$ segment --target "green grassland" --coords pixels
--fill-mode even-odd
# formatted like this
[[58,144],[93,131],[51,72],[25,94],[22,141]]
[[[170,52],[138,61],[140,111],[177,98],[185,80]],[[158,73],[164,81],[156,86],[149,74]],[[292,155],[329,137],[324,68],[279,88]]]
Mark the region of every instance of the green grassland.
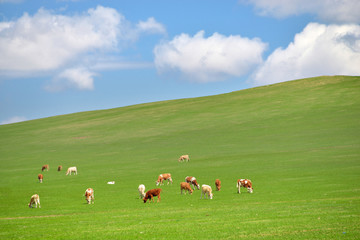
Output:
[[[360,235],[360,77],[325,76],[282,83],[213,96],[151,103],[100,111],[84,112],[0,126],[0,239],[242,239],[357,239]],[[180,184],[186,176],[195,176],[200,184],[210,184],[215,191],[214,181],[218,177],[222,182],[221,192],[214,191],[214,198],[210,200],[200,199],[201,192],[196,189],[192,195],[180,195]],[[144,183],[147,190],[155,187],[157,176],[162,173],[172,173],[174,184],[164,185],[160,203],[143,203],[138,197],[137,186]],[[249,178],[253,181],[254,193],[236,193],[236,180],[240,178]],[[40,194],[41,208],[30,210],[27,206],[30,196],[35,193]],[[88,186],[95,190],[95,204],[87,205],[83,194]],[[64,171],[56,172],[58,164],[64,167],[77,166],[79,175],[66,176]],[[50,170],[44,173],[44,183],[38,183],[37,177],[43,164],[50,164]],[[189,154],[191,159],[189,163],[178,163],[177,158],[183,154]],[[107,181],[115,181],[116,185],[107,185]]]

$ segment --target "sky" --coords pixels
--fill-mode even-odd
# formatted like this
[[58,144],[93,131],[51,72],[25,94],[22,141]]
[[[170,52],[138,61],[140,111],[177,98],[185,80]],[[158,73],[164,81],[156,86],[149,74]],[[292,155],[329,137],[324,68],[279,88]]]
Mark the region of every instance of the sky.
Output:
[[296,79],[326,75],[360,75],[360,0],[177,0],[107,0],[0,0],[0,125],[78,112],[113,108],[149,102],[214,95]]

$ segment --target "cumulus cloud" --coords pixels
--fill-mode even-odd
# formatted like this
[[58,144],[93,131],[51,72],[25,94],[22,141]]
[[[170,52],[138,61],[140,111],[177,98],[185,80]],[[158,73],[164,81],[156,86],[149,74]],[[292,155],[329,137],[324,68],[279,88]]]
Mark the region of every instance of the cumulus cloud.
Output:
[[[16,21],[0,22],[0,75],[11,77],[39,74],[57,74],[53,82],[56,86],[61,81],[65,81],[65,85],[70,85],[82,90],[93,90],[93,71],[91,67],[97,65],[97,59],[110,57],[112,66],[126,66],[126,60],[118,56],[122,49],[138,40],[142,33],[162,34],[166,32],[165,27],[153,18],[133,24],[126,20],[124,16],[112,8],[99,6],[84,13],[71,16],[57,14],[45,9],[40,9],[32,16],[26,13]],[[114,55],[123,64],[113,64]],[[76,73],[85,73],[83,78],[75,77]],[[107,61],[102,61],[103,66]],[[83,66],[89,70],[85,71]],[[51,86],[45,89],[52,89]]]
[[232,76],[241,76],[246,74],[258,64],[262,63],[262,55],[267,45],[257,38],[253,39],[244,38],[238,35],[232,36],[226,36],[216,33],[208,38],[204,37],[204,31],[200,31],[192,37],[186,34],[182,34],[176,37],[172,40],[168,42],[164,42],[156,46],[154,50],[155,58],[155,65],[159,73],[176,72],[180,72],[184,77],[194,81],[203,82],[223,80],[224,78]]
[[241,3],[246,3],[253,4],[258,14],[266,16],[271,16],[275,17],[280,18],[286,17],[292,15],[309,14],[313,14],[317,16],[321,19],[333,23],[360,23],[360,1],[356,0],[290,0],[292,1],[284,0],[240,0]]
[[275,50],[257,70],[254,74],[252,79],[256,85],[261,85],[308,77],[323,75],[360,75],[360,25],[327,25],[315,23],[309,23],[303,31],[295,36],[294,41],[289,44],[286,49],[279,48]]
[[0,125],[10,124],[13,123],[25,121],[28,120],[25,117],[15,116],[1,122]]

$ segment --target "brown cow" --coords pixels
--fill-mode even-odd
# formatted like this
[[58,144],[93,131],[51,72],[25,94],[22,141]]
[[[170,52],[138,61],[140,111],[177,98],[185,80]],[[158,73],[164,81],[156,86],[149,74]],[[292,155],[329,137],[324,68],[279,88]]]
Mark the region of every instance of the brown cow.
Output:
[[181,182],[180,184],[181,194],[183,194],[183,190],[185,191],[185,195],[186,195],[186,191],[188,191],[191,195],[193,192],[192,188],[191,188],[189,183],[185,182]]
[[42,174],[38,174],[38,178],[40,183],[44,182],[43,181],[43,175]]
[[240,193],[240,187],[242,187],[247,188],[247,189],[249,193],[253,193],[252,183],[251,180],[247,179],[238,179],[237,182],[237,187],[238,191],[237,191],[240,195],[241,191]]
[[59,165],[58,167],[58,171],[61,171],[62,169],[62,165]]
[[171,174],[169,173],[165,173],[167,174],[160,174],[156,182],[156,186],[160,185],[158,184],[163,185],[163,181],[166,180],[168,180],[168,185],[171,181],[171,185],[173,181],[172,182]]
[[219,191],[220,191],[221,187],[221,181],[218,179],[215,180],[216,190]]
[[158,196],[157,202],[160,202],[161,200],[160,194],[162,190],[163,189],[158,188],[156,189],[152,189],[146,192],[146,194],[144,198],[143,199],[144,203],[146,203],[146,201],[150,198],[149,202],[150,204],[151,200],[154,202],[153,196]]
[[43,165],[41,170],[44,171],[46,168],[47,172],[49,169],[49,165],[47,164],[45,165]]
[[195,177],[189,176],[188,175],[185,179],[185,181],[189,183],[193,186],[195,186],[199,191],[200,187]]
[[189,159],[189,155],[183,155],[179,157],[178,162],[186,161],[189,162],[190,158]]
[[85,194],[86,195],[84,195],[88,204],[92,203],[90,202],[94,203],[94,190],[92,188],[88,188],[87,190],[86,188]]

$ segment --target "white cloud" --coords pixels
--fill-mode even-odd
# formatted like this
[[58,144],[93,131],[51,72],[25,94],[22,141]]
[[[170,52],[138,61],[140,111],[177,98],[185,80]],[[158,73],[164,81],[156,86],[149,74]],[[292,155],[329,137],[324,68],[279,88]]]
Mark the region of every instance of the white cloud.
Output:
[[293,42],[289,44],[286,49],[279,48],[275,50],[259,68],[254,74],[252,79],[256,85],[261,85],[314,76],[325,75],[360,75],[360,25],[326,25],[315,23],[309,23],[302,32],[296,35]]
[[55,77],[51,83],[47,87],[46,85],[46,90],[51,91],[61,91],[68,88],[75,88],[81,90],[93,90],[94,88],[94,83],[93,85],[94,80],[93,78],[96,74],[92,72],[85,68],[79,67],[80,68],[75,68],[67,69],[62,72]]
[[215,81],[222,80],[227,77],[232,76],[241,76],[246,74],[256,65],[262,63],[262,54],[268,46],[259,39],[252,39],[244,38],[238,35],[232,36],[226,36],[216,33],[206,39],[204,36],[204,31],[201,31],[192,37],[186,34],[182,34],[175,37],[171,42],[164,42],[156,46],[154,50],[155,58],[155,65],[159,73],[176,72],[181,73],[190,80],[202,82]]
[[155,33],[164,34],[166,33],[166,29],[165,29],[164,25],[163,25],[159,23],[152,17],[150,18],[148,18],[148,20],[144,22],[145,21],[140,21],[137,25],[138,30],[141,32]]
[[28,120],[24,117],[16,116],[11,118],[10,118],[1,122],[0,125],[10,124],[13,123],[25,121]]
[[260,15],[269,16],[273,16],[279,18],[286,17],[292,15],[309,14],[313,14],[317,16],[321,19],[333,23],[360,23],[360,1],[356,0],[287,0],[240,0],[241,3],[249,3],[255,5],[256,10]]

